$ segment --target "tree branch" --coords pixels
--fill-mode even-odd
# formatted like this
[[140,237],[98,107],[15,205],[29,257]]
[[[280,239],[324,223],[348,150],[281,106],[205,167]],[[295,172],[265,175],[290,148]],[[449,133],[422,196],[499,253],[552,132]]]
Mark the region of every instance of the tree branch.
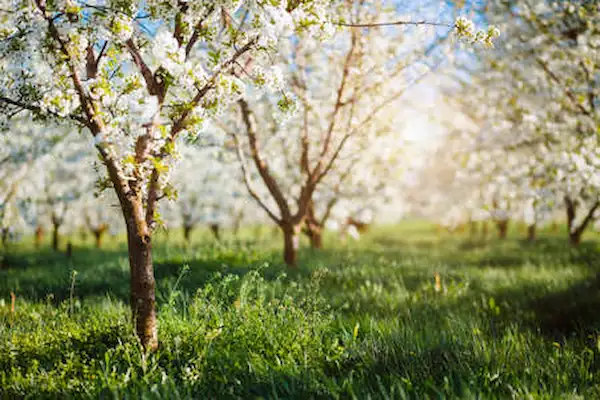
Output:
[[273,197],[280,209],[282,219],[289,219],[291,215],[290,214],[289,206],[281,190],[277,181],[273,177],[270,172],[267,163],[261,158],[256,129],[256,122],[253,114],[245,100],[241,99],[238,101],[242,114],[242,118],[245,125],[250,147],[250,153],[256,167],[267,188]]
[[389,22],[367,23],[345,23],[341,22],[335,23],[335,25],[347,27],[360,28],[380,27],[387,26],[439,26],[443,27],[454,28],[455,24],[444,23],[438,22],[433,22],[422,20],[420,21],[393,21]]
[[242,174],[245,185],[249,193],[255,200],[259,205],[269,216],[273,221],[279,225],[281,224],[282,220],[275,215],[263,201],[253,188],[250,181],[250,177],[247,168],[245,158],[242,151],[240,142],[236,134],[232,132],[228,132],[233,138],[236,149],[236,154],[241,166]]
[[29,104],[24,103],[20,101],[12,99],[2,96],[0,96],[0,102],[21,108],[22,109],[31,111],[39,115],[46,117],[51,117],[59,119],[67,118],[77,122],[84,126],[89,128],[88,121],[83,117],[71,114],[64,116],[49,110],[44,110],[40,107]]

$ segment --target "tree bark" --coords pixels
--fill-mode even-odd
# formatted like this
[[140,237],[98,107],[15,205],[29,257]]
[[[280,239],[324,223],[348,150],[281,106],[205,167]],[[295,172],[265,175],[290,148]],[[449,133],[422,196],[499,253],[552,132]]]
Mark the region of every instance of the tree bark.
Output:
[[131,279],[131,307],[137,335],[140,340],[143,347],[147,350],[155,350],[158,346],[158,337],[155,304],[155,280],[153,271],[151,238],[149,234],[144,234],[144,229],[139,229],[145,221],[131,221],[135,224],[128,223],[128,229],[127,227],[129,256]]
[[531,242],[535,241],[536,237],[536,225],[535,223],[533,224],[528,225],[527,230],[527,239],[530,243]]
[[486,239],[488,234],[488,221],[482,221],[482,224],[481,235],[483,239]]
[[298,226],[287,224],[282,226],[284,237],[284,261],[288,267],[297,267],[297,255],[299,244],[299,239],[298,235],[299,231]]

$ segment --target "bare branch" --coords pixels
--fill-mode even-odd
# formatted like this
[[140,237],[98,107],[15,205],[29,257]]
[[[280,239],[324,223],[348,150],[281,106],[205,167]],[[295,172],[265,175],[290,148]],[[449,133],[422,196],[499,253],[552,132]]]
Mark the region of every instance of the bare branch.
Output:
[[238,102],[242,113],[242,117],[245,125],[250,147],[250,154],[261,177],[280,209],[282,215],[282,219],[287,219],[291,217],[290,213],[289,206],[284,196],[278,183],[271,174],[267,163],[261,158],[256,129],[256,122],[253,114],[245,100],[241,99]]
[[444,23],[440,22],[434,22],[422,20],[420,21],[393,21],[389,22],[367,23],[344,23],[342,22],[334,23],[339,26],[358,28],[383,27],[386,26],[439,26],[443,27],[454,28],[455,24]]
[[232,136],[236,149],[236,154],[241,167],[244,183],[249,193],[255,200],[259,205],[269,216],[272,220],[278,224],[281,224],[281,219],[276,216],[263,201],[255,190],[252,186],[250,179],[249,173],[246,165],[246,161],[243,153],[239,139],[235,133],[229,131],[228,133]]
[[49,110],[44,110],[40,107],[29,104],[24,103],[20,101],[12,99],[2,96],[0,96],[0,103],[3,103],[18,107],[22,109],[28,110],[33,112],[44,117],[50,117],[60,119],[70,119],[79,123],[84,126],[89,127],[88,122],[86,119],[80,116],[71,114],[64,116]]

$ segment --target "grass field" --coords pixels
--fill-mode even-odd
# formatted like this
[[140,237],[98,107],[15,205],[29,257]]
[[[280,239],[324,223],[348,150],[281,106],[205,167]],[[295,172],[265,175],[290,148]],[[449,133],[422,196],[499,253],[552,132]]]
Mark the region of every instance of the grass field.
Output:
[[[596,233],[589,232],[579,249],[569,248],[565,233],[542,232],[534,245],[520,241],[520,232],[512,232],[507,240],[471,240],[468,235],[436,234],[428,225],[414,223],[375,229],[359,242],[343,243],[327,236],[326,250],[316,252],[306,248],[301,252],[299,269],[286,269],[280,261],[279,240],[267,232],[217,244],[204,233],[197,234],[192,245],[185,247],[173,235],[159,237],[155,246],[155,270],[158,286],[160,348],[156,353],[144,356],[132,332],[127,302],[129,289],[128,266],[124,240],[109,242],[102,252],[76,241],[73,260],[47,250],[36,252],[29,243],[11,245],[7,270],[0,271],[0,398],[57,398],[78,397],[133,398],[507,398],[600,398],[600,256]],[[437,287],[434,274],[439,273],[441,286]],[[16,293],[13,312],[10,292]]]

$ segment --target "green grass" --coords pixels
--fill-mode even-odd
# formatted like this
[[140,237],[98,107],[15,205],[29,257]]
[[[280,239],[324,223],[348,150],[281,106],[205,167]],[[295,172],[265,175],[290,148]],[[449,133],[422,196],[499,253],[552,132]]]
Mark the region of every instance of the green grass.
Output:
[[[129,283],[127,258],[123,239],[108,241],[102,252],[77,239],[72,261],[49,250],[34,251],[30,243],[12,245],[7,257],[8,269],[0,271],[0,398],[56,398],[79,397],[124,398],[553,398],[600,398],[600,256],[596,234],[590,232],[579,249],[567,246],[565,234],[542,232],[536,244],[523,243],[515,230],[507,240],[471,240],[467,234],[437,235],[423,223],[408,223],[398,227],[378,228],[357,243],[342,243],[328,236],[325,251],[302,249],[299,269],[287,270],[279,260],[279,239],[267,231],[248,230],[241,239],[226,238],[224,245],[215,243],[206,232],[198,232],[191,246],[184,247],[173,234],[157,237],[155,255],[161,345],[156,354],[144,355],[133,333],[127,304]],[[434,273],[441,275],[442,289],[436,291]],[[16,294],[15,313],[11,312],[10,291]]]

